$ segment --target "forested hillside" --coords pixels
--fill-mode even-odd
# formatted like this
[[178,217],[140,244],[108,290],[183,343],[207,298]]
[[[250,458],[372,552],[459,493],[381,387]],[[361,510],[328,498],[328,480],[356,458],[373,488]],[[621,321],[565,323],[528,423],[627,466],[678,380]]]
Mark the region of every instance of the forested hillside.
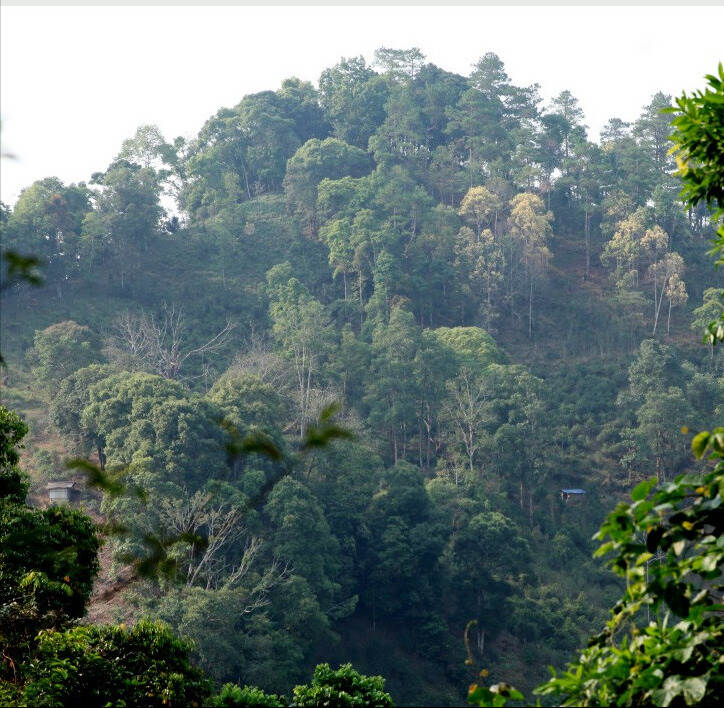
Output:
[[[81,504],[105,520],[122,523],[128,532],[107,540],[105,586],[128,576],[127,559],[144,551],[144,536],[202,535],[208,543],[175,544],[173,552],[183,583],[143,577],[98,596],[89,616],[109,620],[161,619],[195,643],[195,659],[217,682],[234,681],[286,693],[320,662],[351,662],[364,673],[384,675],[397,703],[459,704],[470,680],[465,658],[526,690],[544,678],[546,664],[561,666],[603,620],[621,589],[592,557],[592,535],[614,503],[646,477],[664,481],[700,465],[690,454],[691,431],[712,428],[724,412],[722,347],[702,347],[703,329],[719,314],[722,279],[707,254],[714,231],[705,205],[683,210],[669,146],[671,97],[656,93],[632,125],[613,116],[599,137],[588,134],[582,108],[567,90],[545,105],[536,86],[514,86],[496,54],[484,54],[467,78],[431,65],[419,50],[379,49],[372,64],[351,57],[322,72],[317,87],[294,78],[215,113],[192,140],[172,139],[148,124],[123,143],[114,162],[84,183],[67,185],[52,176],[32,184],[0,212],[3,248],[42,257],[42,287],[18,283],[2,292],[3,403],[21,412],[31,427],[23,462],[32,474],[31,498],[42,505],[46,481],[70,478],[62,460],[76,455],[92,460],[143,494],[84,494]],[[336,423],[354,436],[300,451],[334,404]],[[234,442],[250,434],[264,436],[283,454],[287,468],[261,450],[233,456]],[[561,495],[567,488],[584,489],[586,495]]]

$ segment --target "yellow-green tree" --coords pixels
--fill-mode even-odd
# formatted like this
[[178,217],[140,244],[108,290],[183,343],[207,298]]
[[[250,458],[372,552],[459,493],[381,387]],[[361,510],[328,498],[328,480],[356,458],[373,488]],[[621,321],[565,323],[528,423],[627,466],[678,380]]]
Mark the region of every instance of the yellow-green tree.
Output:
[[[551,224],[553,217],[552,212],[546,211],[543,201],[537,195],[530,193],[522,193],[515,196],[511,201],[510,205],[511,209],[508,221],[509,231],[513,242],[517,247],[524,269],[528,293],[528,335],[532,337],[533,317],[533,303],[534,287],[537,280],[544,274],[551,256],[547,243],[549,237],[552,231]],[[512,270],[512,263],[508,265]]]

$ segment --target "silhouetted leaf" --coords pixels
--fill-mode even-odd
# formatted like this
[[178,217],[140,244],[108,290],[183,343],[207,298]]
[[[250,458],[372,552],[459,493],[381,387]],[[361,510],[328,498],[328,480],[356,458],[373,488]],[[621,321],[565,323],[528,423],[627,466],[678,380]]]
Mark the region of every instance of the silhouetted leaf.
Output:
[[82,458],[77,458],[66,461],[65,465],[68,469],[82,471],[86,476],[86,482],[89,487],[96,488],[113,497],[118,496],[124,492],[126,488],[124,484],[107,473],[98,466]]

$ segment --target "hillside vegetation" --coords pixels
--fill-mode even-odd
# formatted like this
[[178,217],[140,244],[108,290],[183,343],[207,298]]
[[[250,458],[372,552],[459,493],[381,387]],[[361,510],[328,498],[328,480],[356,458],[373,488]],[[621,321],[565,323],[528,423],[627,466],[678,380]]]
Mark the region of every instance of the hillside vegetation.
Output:
[[[613,116],[597,140],[587,134],[582,108],[568,90],[544,106],[536,86],[513,86],[499,57],[485,53],[466,78],[427,63],[421,51],[379,49],[372,65],[353,57],[323,71],[317,87],[294,78],[215,113],[192,140],[169,140],[149,124],[124,141],[114,162],[85,183],[66,185],[53,176],[34,183],[0,213],[3,248],[43,258],[43,286],[17,283],[2,293],[3,404],[21,412],[31,427],[22,464],[32,474],[31,499],[41,505],[46,481],[70,476],[63,459],[83,456],[143,494],[85,493],[82,504],[100,519],[124,524],[125,533],[108,537],[105,584],[128,575],[128,560],[148,552],[148,537],[182,537],[168,552],[183,581],[138,576],[112,593],[114,620],[161,619],[194,644],[193,659],[219,684],[232,681],[287,695],[319,662],[352,663],[366,674],[382,674],[396,703],[460,704],[470,680],[466,659],[527,691],[546,677],[546,665],[561,666],[605,618],[622,588],[592,556],[592,535],[614,504],[652,474],[662,483],[703,465],[690,455],[691,431],[713,428],[724,406],[722,347],[702,347],[703,330],[719,314],[721,280],[707,255],[714,230],[705,204],[683,209],[669,146],[671,97],[656,93],[632,125]],[[314,445],[332,421],[353,438]],[[251,435],[269,445],[234,452]],[[561,489],[585,489],[567,500]]]

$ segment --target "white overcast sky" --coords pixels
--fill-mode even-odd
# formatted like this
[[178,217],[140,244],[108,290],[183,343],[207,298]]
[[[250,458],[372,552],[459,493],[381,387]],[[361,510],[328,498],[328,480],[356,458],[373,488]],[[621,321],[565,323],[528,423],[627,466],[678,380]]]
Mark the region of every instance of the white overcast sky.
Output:
[[531,7],[3,7],[1,11],[0,107],[3,149],[17,158],[1,160],[0,199],[12,205],[22,189],[37,179],[54,175],[67,182],[87,180],[93,172],[103,170],[140,123],[157,123],[168,140],[178,135],[192,136],[219,107],[235,105],[246,93],[277,88],[284,77],[295,76],[316,82],[321,71],[345,56],[363,55],[370,61],[376,47],[420,47],[429,60],[447,70],[467,75],[473,62],[488,50],[499,53],[514,84],[539,83],[545,100],[567,88],[577,96],[585,112],[590,136],[595,138],[610,116],[633,120],[657,89],[673,94],[703,86],[703,74],[711,73],[724,57],[724,7]]

